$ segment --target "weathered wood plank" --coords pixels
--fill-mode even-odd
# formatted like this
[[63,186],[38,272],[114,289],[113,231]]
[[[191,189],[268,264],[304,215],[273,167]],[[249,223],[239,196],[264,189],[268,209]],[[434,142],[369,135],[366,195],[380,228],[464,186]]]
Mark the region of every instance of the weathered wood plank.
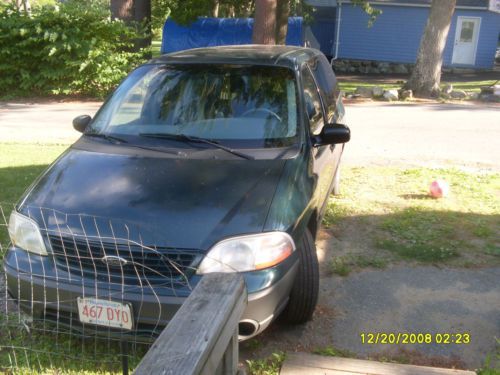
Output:
[[476,375],[471,371],[438,368],[410,365],[406,365],[345,358],[328,357],[304,353],[288,353],[287,358],[282,367],[280,374],[283,375],[338,375],[342,374],[346,375],[357,374],[380,375]]
[[[239,321],[247,303],[247,294],[243,277],[239,274],[206,274],[144,357],[135,371],[135,375],[164,374],[215,374],[229,345],[234,348],[234,335],[237,330]],[[223,363],[225,374],[235,372],[237,368],[227,370],[228,363]]]

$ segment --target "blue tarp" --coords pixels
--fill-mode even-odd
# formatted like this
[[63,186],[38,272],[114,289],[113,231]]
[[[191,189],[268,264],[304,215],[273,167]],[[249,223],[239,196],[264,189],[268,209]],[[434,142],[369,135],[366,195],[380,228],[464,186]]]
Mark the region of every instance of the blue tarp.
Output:
[[[201,18],[187,26],[182,26],[169,19],[164,24],[161,51],[163,53],[169,53],[193,48],[225,45],[252,44],[252,31],[254,20],[251,18],[238,19],[232,18]],[[303,21],[302,17],[289,17],[288,30],[286,41],[286,45],[304,46],[303,27]]]

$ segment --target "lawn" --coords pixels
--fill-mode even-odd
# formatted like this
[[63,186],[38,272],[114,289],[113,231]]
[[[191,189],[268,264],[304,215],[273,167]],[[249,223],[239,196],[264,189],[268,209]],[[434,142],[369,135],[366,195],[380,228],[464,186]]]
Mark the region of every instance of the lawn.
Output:
[[[500,174],[466,172],[455,169],[447,169],[370,167],[366,168],[344,168],[343,173],[343,195],[330,199],[323,225],[340,241],[341,246],[330,261],[331,272],[346,276],[353,269],[369,267],[382,268],[393,262],[406,261],[428,264],[445,264],[450,266],[469,267],[500,264]],[[450,194],[447,198],[435,199],[428,196],[428,185],[436,178],[444,179],[450,186]]]

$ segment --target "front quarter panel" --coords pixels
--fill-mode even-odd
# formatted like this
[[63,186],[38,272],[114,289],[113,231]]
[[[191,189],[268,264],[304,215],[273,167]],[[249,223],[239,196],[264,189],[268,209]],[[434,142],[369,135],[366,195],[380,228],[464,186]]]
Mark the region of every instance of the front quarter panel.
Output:
[[294,159],[287,160],[279,183],[272,202],[265,226],[265,231],[285,231],[291,234],[296,241],[301,237],[304,229],[311,215],[315,210],[314,192],[317,184],[317,177],[313,172],[313,162],[309,152],[304,152],[305,146],[298,156]]

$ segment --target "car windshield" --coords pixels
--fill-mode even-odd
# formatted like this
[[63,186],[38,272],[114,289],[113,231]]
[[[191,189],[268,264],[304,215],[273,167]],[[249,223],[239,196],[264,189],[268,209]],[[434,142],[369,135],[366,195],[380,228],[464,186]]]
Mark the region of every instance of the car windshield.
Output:
[[124,81],[98,113],[89,128],[87,132],[109,135],[138,136],[142,139],[156,136],[183,135],[211,140],[243,148],[280,147],[292,145],[297,142],[297,91],[293,71],[287,68],[270,66],[236,66],[199,64],[178,66],[152,65],[144,65],[136,70]]

